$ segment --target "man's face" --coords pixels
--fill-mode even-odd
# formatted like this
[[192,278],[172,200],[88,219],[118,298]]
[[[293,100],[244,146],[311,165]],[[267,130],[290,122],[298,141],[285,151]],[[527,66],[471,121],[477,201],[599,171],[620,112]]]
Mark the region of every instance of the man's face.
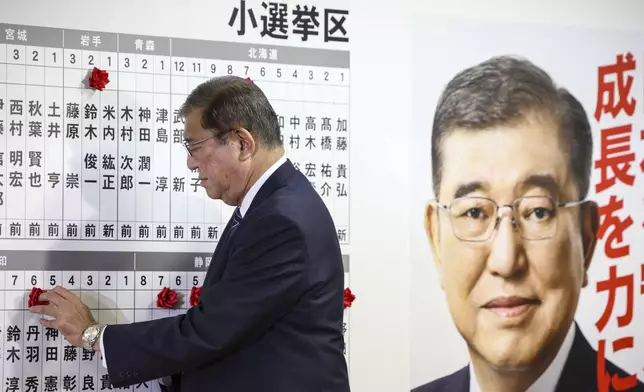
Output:
[[222,141],[212,138],[213,133],[203,128],[201,124],[201,110],[194,110],[187,115],[185,120],[184,139],[190,143],[209,138],[210,139],[189,147],[193,153],[187,157],[187,167],[192,170],[197,169],[201,183],[207,194],[212,199],[221,200],[230,205],[234,205],[238,196],[243,189],[240,179],[244,177],[243,174],[245,166],[240,158],[239,146],[234,141],[236,136],[229,133],[230,141]]
[[[582,207],[559,208],[556,216],[556,231],[551,238],[543,240],[525,240],[513,227],[509,209],[501,208],[503,218],[489,240],[476,242],[462,241],[455,236],[448,211],[430,206],[427,211],[426,225],[452,317],[457,327],[473,353],[495,367],[514,369],[529,365],[555,352],[572,322],[581,288],[586,284],[586,273],[594,246],[594,234],[590,225],[583,231],[579,216]],[[535,120],[519,126],[478,131],[457,130],[443,140],[443,170],[439,201],[448,204],[453,201],[458,190],[467,186],[466,196],[477,196],[492,199],[499,205],[510,204],[520,196],[551,196],[555,202],[577,201],[576,186],[555,127]],[[517,297],[514,304],[492,301]],[[523,183],[536,175],[541,181]],[[548,187],[544,180],[551,177],[553,187]],[[478,219],[479,215],[471,214],[468,219]]]

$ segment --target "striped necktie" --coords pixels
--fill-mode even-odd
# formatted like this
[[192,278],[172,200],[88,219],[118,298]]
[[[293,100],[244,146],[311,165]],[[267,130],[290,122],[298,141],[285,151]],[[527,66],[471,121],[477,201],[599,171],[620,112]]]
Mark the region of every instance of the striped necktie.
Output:
[[239,207],[237,207],[234,211],[234,212],[231,219],[232,220],[230,228],[230,236],[232,236],[242,220],[241,212]]

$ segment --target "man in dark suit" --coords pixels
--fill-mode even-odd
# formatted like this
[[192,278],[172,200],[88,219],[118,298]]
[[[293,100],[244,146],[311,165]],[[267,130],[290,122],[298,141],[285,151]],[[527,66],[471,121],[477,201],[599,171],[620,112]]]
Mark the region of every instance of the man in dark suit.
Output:
[[233,76],[214,78],[191,91],[182,109],[185,120],[185,143],[188,150],[187,167],[198,170],[201,183],[209,197],[237,207],[220,238],[204,281],[199,304],[182,316],[122,325],[98,326],[85,304],[61,286],[40,296],[50,305],[33,307],[31,312],[47,314],[55,320],[42,320],[42,325],[58,329],[72,345],[101,351],[113,386],[117,388],[160,378],[170,391],[290,392],[301,391],[349,392],[347,368],[343,354],[344,343],[342,334],[344,274],[340,247],[333,221],[325,205],[311,184],[284,155],[277,115],[260,89],[250,81]]
[[[592,167],[592,140],[591,129],[584,107],[567,91],[557,87],[547,74],[529,61],[510,57],[496,57],[462,71],[449,82],[439,101],[434,118],[431,153],[435,199],[426,207],[425,224],[433,255],[454,324],[467,344],[471,364],[452,374],[416,388],[413,392],[603,392],[633,385],[632,391],[644,391],[644,387],[634,375],[629,376],[592,349],[574,322],[580,292],[588,283],[587,272],[594,253],[599,222],[597,203],[587,199]],[[610,352],[612,339],[608,339],[606,352]]]

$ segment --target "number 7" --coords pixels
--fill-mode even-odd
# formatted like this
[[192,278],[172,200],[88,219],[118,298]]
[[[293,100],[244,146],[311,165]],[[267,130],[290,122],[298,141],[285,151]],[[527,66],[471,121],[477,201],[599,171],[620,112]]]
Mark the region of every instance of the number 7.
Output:
[[160,281],[159,285],[162,285],[163,277],[164,276],[159,276]]
[[249,67],[250,66],[245,66],[245,76],[248,75]]

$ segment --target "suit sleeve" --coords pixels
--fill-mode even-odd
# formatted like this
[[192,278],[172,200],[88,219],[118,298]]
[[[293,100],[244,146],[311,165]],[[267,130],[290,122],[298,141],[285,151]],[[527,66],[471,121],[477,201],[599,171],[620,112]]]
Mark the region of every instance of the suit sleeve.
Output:
[[111,325],[105,330],[104,337],[105,358],[111,382],[115,387],[126,386],[201,367],[218,360],[261,336],[274,322],[288,312],[303,294],[305,289],[305,269],[307,261],[305,245],[302,234],[295,224],[283,217],[267,216],[251,223],[254,228],[240,227],[236,240],[237,245],[227,263],[227,270],[223,279],[202,290],[202,306],[191,307],[185,315],[145,322],[121,325]]

